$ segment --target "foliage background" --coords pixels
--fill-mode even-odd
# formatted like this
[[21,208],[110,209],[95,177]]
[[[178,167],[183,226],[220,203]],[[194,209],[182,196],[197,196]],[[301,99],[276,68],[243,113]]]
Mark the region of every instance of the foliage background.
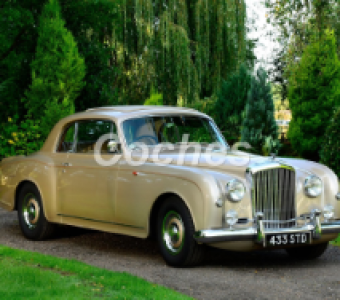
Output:
[[[242,131],[253,130],[248,139],[255,139],[255,132],[260,132],[263,124],[255,121],[251,130],[249,115],[245,120],[245,108],[251,104],[248,96],[252,79],[256,74],[255,70],[256,58],[254,54],[255,41],[249,38],[247,33],[253,25],[247,17],[247,7],[244,0],[89,0],[59,0],[59,18],[69,37],[69,44],[78,58],[83,61],[85,74],[71,75],[61,63],[52,56],[47,60],[47,40],[41,41],[41,30],[48,32],[47,23],[41,27],[42,12],[48,0],[5,0],[0,3],[1,18],[0,23],[0,123],[3,127],[2,152],[0,158],[22,151],[29,153],[40,147],[52,123],[63,116],[61,104],[66,103],[67,111],[81,111],[91,107],[110,105],[138,104],[187,106],[195,108],[212,116],[231,143],[241,138]],[[316,55],[320,56],[320,61],[326,61],[331,55],[325,50],[322,54],[308,50],[309,45],[316,43],[321,47],[327,47],[325,33],[333,29],[335,45],[332,51],[333,67],[324,72],[317,68],[312,71],[322,76],[312,76],[320,85],[309,105],[322,116],[316,140],[320,141],[336,105],[329,95],[336,97],[338,83],[335,68],[340,48],[340,23],[339,18],[340,6],[337,0],[265,0],[268,21],[279,34],[280,51],[273,56],[273,68],[270,72],[271,90],[264,96],[269,105],[264,111],[273,121],[271,104],[274,95],[276,108],[282,107],[279,102],[284,102],[283,107],[293,109],[293,120],[290,133],[294,154],[318,160],[318,155],[313,156],[303,151],[299,144],[294,142],[305,126],[311,129],[309,113],[299,112],[306,103],[303,99],[300,88],[304,87],[306,74],[313,72],[303,66],[303,56],[311,55],[311,61],[317,61]],[[40,128],[38,134],[33,130],[33,136],[39,134],[36,145],[25,150],[16,149],[10,142],[12,136],[5,133],[18,131],[31,121]],[[47,92],[49,84],[62,93],[63,88],[57,86],[59,81],[69,84],[76,91],[68,96]],[[271,139],[261,139],[255,151],[264,154],[275,144],[274,133]],[[49,97],[32,96],[35,87],[40,91],[44,91]],[[43,71],[48,84],[41,81],[40,87],[36,82]],[[59,76],[51,76],[58,69]],[[46,124],[45,119],[51,119],[51,124]],[[62,78],[75,78],[68,82]],[[67,57],[69,50],[62,54]],[[32,97],[38,101],[35,105]],[[285,144],[285,150],[291,144]],[[315,149],[313,155],[321,149]]]
[[318,161],[324,134],[331,118],[334,112],[334,107],[340,105],[340,62],[336,50],[336,43],[333,31],[327,31],[321,40],[317,36],[308,47],[307,46],[302,56],[300,63],[293,69],[289,78],[289,99],[293,117],[289,129],[288,136],[293,146],[302,157]]

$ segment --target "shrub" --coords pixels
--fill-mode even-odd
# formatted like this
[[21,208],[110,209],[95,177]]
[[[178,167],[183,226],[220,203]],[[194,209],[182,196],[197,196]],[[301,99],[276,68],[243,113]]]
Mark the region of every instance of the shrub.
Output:
[[150,98],[146,99],[144,103],[144,105],[159,105],[163,105],[163,95],[159,93],[153,88],[152,87]]
[[339,107],[331,120],[321,144],[321,150],[320,154],[321,162],[326,165],[330,167],[337,175],[340,179],[340,109]]
[[271,87],[267,79],[267,75],[264,69],[260,68],[257,72],[257,76],[252,78],[251,83],[251,87],[248,96],[245,118],[243,122],[242,135],[241,142],[248,142],[253,148],[253,152],[267,155],[273,152],[277,153],[280,147],[280,144],[278,140],[278,129],[274,117],[274,110],[273,97],[271,91]]
[[40,150],[43,143],[41,139],[41,132],[40,127],[38,121],[34,121],[27,118],[20,122],[17,115],[13,118],[8,118],[8,122],[2,125],[2,130],[0,136],[0,160],[6,157],[18,155],[27,155]]
[[289,77],[289,97],[290,107],[292,111],[292,120],[289,127],[288,137],[293,147],[302,157],[318,161],[323,137],[330,120],[333,114],[334,106],[340,103],[340,62],[337,55],[335,38],[332,31],[326,31],[323,39],[319,41],[316,37],[310,45],[306,47],[300,62],[292,71]]

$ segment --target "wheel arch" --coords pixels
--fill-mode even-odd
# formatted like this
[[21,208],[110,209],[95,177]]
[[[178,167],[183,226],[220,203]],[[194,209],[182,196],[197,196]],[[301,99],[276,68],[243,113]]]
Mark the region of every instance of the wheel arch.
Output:
[[18,202],[19,194],[22,188],[27,184],[31,184],[35,186],[38,190],[41,196],[41,200],[43,204],[43,197],[40,189],[38,185],[33,181],[29,179],[24,179],[26,180],[22,180],[17,186],[15,190],[15,195],[14,210],[17,210],[18,208]]
[[183,197],[178,194],[179,193],[171,192],[165,192],[160,195],[157,198],[153,203],[149,217],[148,228],[148,238],[155,239],[156,235],[157,222],[157,218],[158,212],[162,205],[168,198],[173,196],[178,198],[186,206],[192,216],[194,223],[195,228],[196,226],[192,212],[191,208],[183,198]]

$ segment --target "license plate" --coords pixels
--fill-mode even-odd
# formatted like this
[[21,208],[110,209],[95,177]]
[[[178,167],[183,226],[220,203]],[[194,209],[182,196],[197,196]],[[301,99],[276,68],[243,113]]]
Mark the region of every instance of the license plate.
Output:
[[288,245],[309,244],[311,241],[311,233],[309,232],[304,232],[302,233],[297,233],[277,234],[270,234],[266,235],[266,245],[269,247],[276,247]]

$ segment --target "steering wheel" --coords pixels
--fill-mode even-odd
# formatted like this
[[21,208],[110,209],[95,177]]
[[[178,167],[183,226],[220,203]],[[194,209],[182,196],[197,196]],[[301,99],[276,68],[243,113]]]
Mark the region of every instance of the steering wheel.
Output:
[[148,135],[144,135],[142,136],[141,136],[135,139],[134,143],[135,143],[142,139],[150,139],[154,141],[154,144],[158,144],[158,141],[156,137]]

